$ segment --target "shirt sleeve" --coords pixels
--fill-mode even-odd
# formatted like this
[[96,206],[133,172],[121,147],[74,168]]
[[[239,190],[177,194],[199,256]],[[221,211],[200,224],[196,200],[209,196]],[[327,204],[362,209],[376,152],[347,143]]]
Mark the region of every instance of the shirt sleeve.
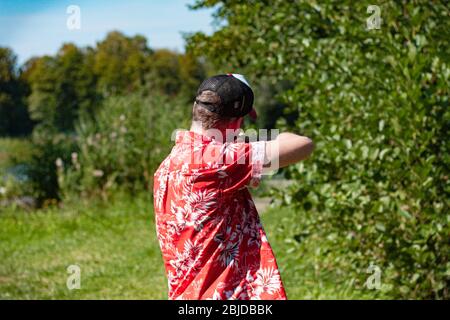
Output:
[[232,143],[225,146],[224,154],[225,163],[221,170],[221,174],[223,178],[222,189],[224,193],[233,192],[247,186],[256,187],[258,186],[261,178],[265,154],[265,141],[257,141],[259,142],[243,143]]

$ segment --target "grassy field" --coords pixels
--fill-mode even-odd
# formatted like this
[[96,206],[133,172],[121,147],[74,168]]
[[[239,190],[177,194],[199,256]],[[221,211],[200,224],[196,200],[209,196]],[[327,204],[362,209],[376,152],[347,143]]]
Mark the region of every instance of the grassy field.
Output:
[[[6,299],[151,299],[166,299],[166,284],[162,262],[155,234],[150,199],[142,195],[132,200],[119,197],[112,203],[79,203],[37,212],[17,212],[11,209],[0,213],[0,299]],[[68,265],[78,265],[81,269],[81,290],[68,290],[66,286]]]
[[[20,211],[14,208],[4,209],[0,214],[0,299],[167,299],[167,289],[162,260],[156,238],[150,195],[139,195],[134,197],[118,195],[110,203],[78,201],[66,204],[59,208],[55,207],[33,212]],[[374,297],[371,291],[363,292],[336,283],[329,273],[318,272],[317,263],[316,248],[305,248],[291,243],[286,233],[282,232],[283,225],[291,215],[290,209],[270,209],[261,216],[278,261],[289,299],[366,298]],[[68,265],[78,265],[81,269],[81,290],[68,290],[66,286]]]

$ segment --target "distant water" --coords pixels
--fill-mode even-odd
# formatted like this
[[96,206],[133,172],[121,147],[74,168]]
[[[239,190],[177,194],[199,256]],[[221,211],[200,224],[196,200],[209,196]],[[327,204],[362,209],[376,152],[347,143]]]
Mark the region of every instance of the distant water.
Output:
[[25,164],[19,164],[14,166],[13,166],[6,169],[6,174],[8,174],[12,175],[18,180],[22,182],[24,182],[28,180],[28,178],[26,174],[27,169],[27,165]]

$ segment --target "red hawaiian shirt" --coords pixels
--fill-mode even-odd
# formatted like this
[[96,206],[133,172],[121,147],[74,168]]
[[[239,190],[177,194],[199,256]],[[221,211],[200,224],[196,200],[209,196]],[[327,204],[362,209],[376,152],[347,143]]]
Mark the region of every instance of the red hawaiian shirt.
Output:
[[256,186],[259,182],[263,164],[265,149],[265,142],[251,142],[221,143],[212,138],[189,131],[178,131],[176,138],[176,143],[170,154],[161,164],[154,177],[154,204],[157,233],[164,261],[169,288],[168,295],[169,299],[287,299],[274,255],[268,241],[247,186]]

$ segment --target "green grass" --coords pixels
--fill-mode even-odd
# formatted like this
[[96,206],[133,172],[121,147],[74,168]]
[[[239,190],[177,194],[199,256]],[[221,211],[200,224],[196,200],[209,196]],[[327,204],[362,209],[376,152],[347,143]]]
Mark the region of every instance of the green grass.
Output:
[[[94,203],[81,203],[30,213],[9,211],[0,213],[0,299],[165,299],[167,295],[163,264],[156,238],[150,197],[138,196],[132,199],[128,197],[119,197],[110,204]],[[68,290],[66,284],[68,274],[66,269],[70,265],[78,265],[81,269],[81,290]]]
[[[20,211],[10,208],[0,213],[0,299],[167,299],[167,285],[156,235],[150,194],[131,197],[118,195],[109,203],[98,201],[73,201],[62,206],[31,212]],[[270,209],[261,216],[270,242],[275,252],[289,299],[363,299],[376,297],[373,291],[356,290],[343,275],[339,276],[321,265],[320,242],[307,242],[300,244],[293,241],[287,227],[292,224],[292,209]],[[81,290],[68,290],[66,286],[68,265],[78,265],[81,269]]]

